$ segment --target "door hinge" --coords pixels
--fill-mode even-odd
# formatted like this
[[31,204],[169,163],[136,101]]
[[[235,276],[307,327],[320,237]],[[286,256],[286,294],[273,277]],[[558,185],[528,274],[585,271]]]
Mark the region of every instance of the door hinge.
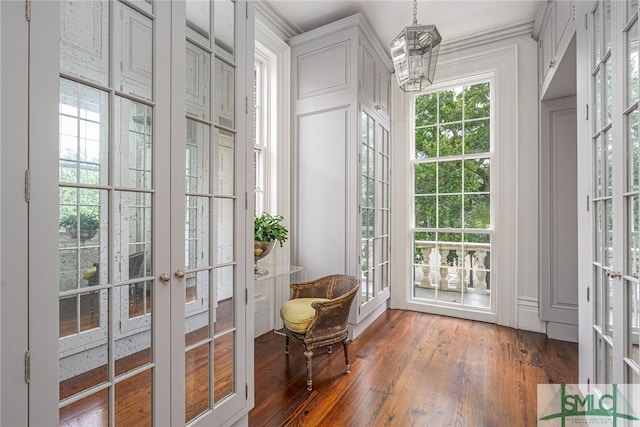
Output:
[[586,298],[587,296],[587,302],[590,302],[590,288],[588,285],[587,289],[587,293]]
[[245,114],[248,114],[248,97],[245,97]]
[[586,200],[586,209],[588,213],[590,209],[590,197],[587,193]]
[[588,14],[585,14],[584,17],[584,26],[585,30],[588,29]]
[[25,200],[28,204],[30,201],[30,171],[28,168],[25,172],[25,189],[24,187],[25,195]]
[[30,382],[30,351],[26,351],[25,356],[25,381],[28,385]]
[[245,4],[246,8],[245,9],[246,13],[246,17],[247,21],[249,19],[248,8],[248,3],[249,5],[248,0]]
[[26,0],[25,8],[26,20],[29,21],[31,20],[31,0]]
[[249,388],[248,387],[248,383],[245,383],[245,398],[248,399]]
[[589,106],[587,103],[586,108],[586,119],[584,120],[589,120]]
[[248,303],[248,290],[249,289],[245,288],[245,305],[249,304]]

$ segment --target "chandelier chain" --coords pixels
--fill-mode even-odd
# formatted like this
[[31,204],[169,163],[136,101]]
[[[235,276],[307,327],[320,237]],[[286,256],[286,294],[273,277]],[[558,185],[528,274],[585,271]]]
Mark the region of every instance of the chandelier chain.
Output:
[[413,25],[417,25],[417,0],[413,0]]

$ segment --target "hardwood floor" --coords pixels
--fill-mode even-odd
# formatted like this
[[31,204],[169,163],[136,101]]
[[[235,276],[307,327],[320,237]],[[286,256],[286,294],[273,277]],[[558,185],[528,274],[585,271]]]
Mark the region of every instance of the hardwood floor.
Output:
[[302,347],[292,343],[290,355],[284,355],[284,337],[270,332],[257,338],[255,342],[255,407],[249,414],[249,426],[278,426],[289,425],[312,426],[532,426],[536,425],[537,383],[576,383],[578,379],[578,355],[577,344],[547,339],[543,334],[521,331],[484,323],[398,310],[388,310],[350,345],[351,374],[344,374],[344,360],[341,346],[334,346],[333,354],[315,353],[313,360],[314,390],[307,393],[305,363]]

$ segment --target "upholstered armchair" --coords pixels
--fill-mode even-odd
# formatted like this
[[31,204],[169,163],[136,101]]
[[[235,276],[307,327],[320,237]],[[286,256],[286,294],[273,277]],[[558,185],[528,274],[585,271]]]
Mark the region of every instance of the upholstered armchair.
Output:
[[285,354],[289,354],[289,341],[291,340],[304,346],[305,350],[307,373],[307,390],[312,391],[312,364],[313,350],[320,347],[326,347],[330,354],[334,343],[342,342],[345,360],[346,372],[350,373],[350,366],[348,354],[348,321],[350,309],[355,296],[359,288],[359,280],[355,277],[344,275],[331,275],[309,282],[292,284],[292,298],[281,305],[280,315],[283,321],[286,338],[285,345]]

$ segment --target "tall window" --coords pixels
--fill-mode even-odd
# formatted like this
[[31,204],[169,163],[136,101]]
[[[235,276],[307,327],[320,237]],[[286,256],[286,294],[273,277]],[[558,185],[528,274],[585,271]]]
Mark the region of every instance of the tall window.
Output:
[[255,139],[254,152],[255,204],[255,210],[258,215],[266,210],[265,201],[265,194],[266,176],[268,129],[267,123],[268,119],[266,104],[268,98],[267,89],[267,60],[257,55],[254,66],[255,74],[254,86],[255,104]]
[[491,282],[490,267],[492,235],[491,174],[492,153],[491,134],[491,86],[489,82],[481,82],[417,96],[415,100],[415,132],[413,161],[414,195],[413,251],[414,255],[413,297],[441,303],[491,309]]

